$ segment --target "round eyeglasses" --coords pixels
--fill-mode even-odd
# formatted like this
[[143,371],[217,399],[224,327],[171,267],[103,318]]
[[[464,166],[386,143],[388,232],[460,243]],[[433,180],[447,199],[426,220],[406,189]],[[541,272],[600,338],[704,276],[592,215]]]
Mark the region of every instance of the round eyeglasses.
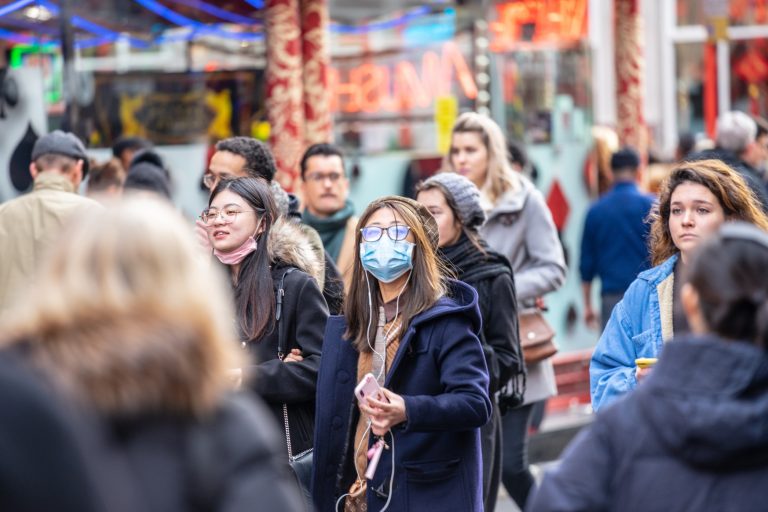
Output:
[[314,173],[309,173],[305,176],[306,181],[310,181],[318,183],[325,182],[323,181],[328,180],[332,183],[335,183],[342,179],[345,176],[341,173],[337,172],[324,173],[320,172],[312,172]]
[[233,180],[237,177],[229,174],[215,175],[207,171],[203,176],[202,180],[204,185],[210,190],[213,190],[218,183],[222,180]]
[[215,186],[218,180],[217,179],[213,174],[207,173],[203,175],[203,184],[210,190],[212,190]]
[[384,232],[386,232],[389,238],[394,241],[401,241],[406,239],[410,231],[410,227],[403,224],[395,224],[387,228],[383,228],[378,226],[368,226],[361,229],[362,239],[367,242],[374,242],[382,238]]
[[234,223],[239,213],[259,213],[254,210],[249,210],[243,211],[238,209],[233,205],[227,205],[221,209],[215,208],[207,208],[201,213],[200,218],[205,225],[213,225],[219,216],[221,216],[225,224],[229,224]]

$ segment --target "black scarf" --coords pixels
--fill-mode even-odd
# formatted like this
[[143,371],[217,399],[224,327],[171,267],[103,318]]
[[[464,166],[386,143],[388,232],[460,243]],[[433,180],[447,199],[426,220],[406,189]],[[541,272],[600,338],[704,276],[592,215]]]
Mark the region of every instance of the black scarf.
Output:
[[490,249],[486,242],[478,237],[478,245],[483,249],[481,250],[462,232],[460,239],[453,245],[439,249],[440,256],[447,265],[456,271],[458,279],[474,287],[478,291],[481,314],[483,318],[487,317],[490,302],[491,284],[495,277],[505,273],[513,276],[512,267],[506,257]]

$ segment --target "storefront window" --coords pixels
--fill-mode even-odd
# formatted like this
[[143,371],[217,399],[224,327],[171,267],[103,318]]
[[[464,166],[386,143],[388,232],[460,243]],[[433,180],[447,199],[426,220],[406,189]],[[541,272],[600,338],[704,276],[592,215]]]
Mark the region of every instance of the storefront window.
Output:
[[552,141],[552,117],[556,98],[565,96],[570,98],[574,108],[583,113],[587,122],[591,116],[591,93],[589,53],[584,45],[576,45],[569,48],[546,48],[525,50],[499,55],[497,61],[503,87],[505,125],[508,134],[514,138],[530,143],[547,143]]
[[428,153],[438,151],[438,135],[436,125],[436,114],[441,104],[448,102],[455,106],[455,112],[474,110],[478,91],[472,58],[472,35],[465,22],[463,30],[459,30],[456,10],[449,7],[441,11],[412,17],[406,22],[382,23],[380,30],[361,33],[333,32],[331,36],[332,59],[329,74],[329,87],[336,140],[345,146],[368,154],[394,150],[415,150]]
[[751,114],[766,117],[768,113],[768,41],[764,39],[756,39],[752,40],[735,42],[730,43],[731,88],[731,104],[734,109],[741,110]]
[[704,79],[703,46],[701,43],[675,44],[676,62],[676,70],[677,124],[679,132],[699,133],[704,131]]
[[[728,4],[729,25],[758,25],[768,23],[768,0],[730,0]],[[702,25],[707,23],[705,5],[712,4],[712,0],[677,0],[677,15],[678,25]]]
[[330,75],[331,108],[335,115],[337,139],[351,145],[357,144],[368,153],[399,149],[436,151],[435,105],[444,98],[452,98],[456,103],[458,111],[473,110],[478,91],[471,63],[471,39],[467,33],[445,42],[399,52],[369,56],[359,56],[334,59]]

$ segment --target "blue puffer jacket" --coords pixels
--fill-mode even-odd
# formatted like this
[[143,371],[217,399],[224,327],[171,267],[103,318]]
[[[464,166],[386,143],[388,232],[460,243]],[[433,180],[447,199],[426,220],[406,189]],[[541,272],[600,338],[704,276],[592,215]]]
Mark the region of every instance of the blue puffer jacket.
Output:
[[672,338],[673,278],[673,270],[678,257],[675,255],[659,265],[641,273],[626,291],[623,298],[615,307],[593,353],[590,366],[590,388],[593,408],[597,410],[636,387],[635,358],[657,357],[661,350],[664,341]]
[[[481,326],[476,291],[462,282],[451,281],[451,298],[443,297],[430,309],[416,316],[403,336],[385,381],[385,387],[402,396],[406,404],[407,422],[393,427],[394,442],[384,451],[373,479],[368,481],[367,502],[369,512],[380,511],[391,491],[392,498],[388,511],[431,510],[465,512],[482,511],[480,429],[491,418],[491,403],[487,391],[489,382],[484,355],[476,334]],[[346,329],[343,317],[330,317],[326,331],[317,388],[313,482],[313,497],[319,512],[333,511],[338,498],[348,491],[355,478],[352,441],[359,412],[353,393],[356,382],[358,353],[343,334]],[[390,480],[394,456],[394,481],[390,490]]]
[[592,426],[583,430],[567,449],[559,466],[544,477],[541,486],[528,501],[528,512],[608,511],[725,512],[763,511],[767,509],[766,490],[768,486],[768,354],[763,348],[740,342],[730,342],[711,337],[686,337],[666,345],[655,368],[635,392],[600,412]]

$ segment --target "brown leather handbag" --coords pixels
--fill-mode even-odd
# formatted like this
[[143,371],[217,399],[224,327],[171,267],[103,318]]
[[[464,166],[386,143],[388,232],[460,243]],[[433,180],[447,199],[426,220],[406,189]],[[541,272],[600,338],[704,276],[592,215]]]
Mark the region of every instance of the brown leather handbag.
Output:
[[531,310],[524,311],[519,314],[519,325],[520,343],[523,350],[523,355],[527,365],[537,363],[554,355],[559,351],[554,342],[555,331],[546,320],[540,311],[536,309]]

